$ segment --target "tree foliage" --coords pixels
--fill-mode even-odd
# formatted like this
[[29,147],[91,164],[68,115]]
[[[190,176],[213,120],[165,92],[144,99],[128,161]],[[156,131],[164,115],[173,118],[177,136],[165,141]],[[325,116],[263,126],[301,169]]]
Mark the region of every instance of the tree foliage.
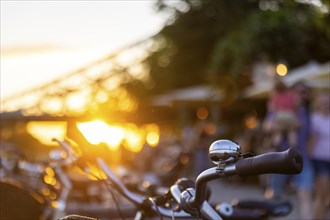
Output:
[[244,1],[220,0],[188,0],[174,1],[158,0],[155,5],[160,13],[167,13],[171,15],[166,25],[153,40],[159,45],[158,49],[149,55],[145,62],[150,68],[150,76],[154,86],[145,87],[142,82],[130,82],[126,87],[136,94],[141,94],[145,95],[165,92],[171,89],[213,82],[220,86],[226,87],[228,83],[234,84],[239,89],[248,84],[252,65],[261,56],[274,63],[285,60],[290,69],[304,64],[310,60],[315,60],[320,62],[329,61],[330,55],[329,3],[323,2],[322,7],[300,1],[278,0],[248,0]]
[[330,41],[329,28],[326,24],[326,19],[329,15],[322,14],[310,5],[294,3],[295,2],[285,2],[277,5],[278,9],[276,11],[268,10],[257,10],[251,13],[245,21],[243,26],[234,31],[228,33],[226,37],[219,39],[215,46],[208,70],[209,73],[214,74],[221,73],[221,70],[239,76],[246,67],[250,65],[262,55],[269,61],[273,63],[284,61],[292,68],[303,64],[312,59],[322,62],[330,60]]

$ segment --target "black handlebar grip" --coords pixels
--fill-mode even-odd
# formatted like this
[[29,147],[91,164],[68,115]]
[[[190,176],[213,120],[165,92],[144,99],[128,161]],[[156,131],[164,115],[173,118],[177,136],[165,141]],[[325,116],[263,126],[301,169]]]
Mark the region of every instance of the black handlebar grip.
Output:
[[289,148],[288,150],[281,152],[272,152],[264,154],[249,158],[241,159],[236,162],[236,173],[241,176],[254,175],[259,175],[268,173],[291,174],[299,174],[302,170],[303,164],[303,160],[299,152],[296,148]]

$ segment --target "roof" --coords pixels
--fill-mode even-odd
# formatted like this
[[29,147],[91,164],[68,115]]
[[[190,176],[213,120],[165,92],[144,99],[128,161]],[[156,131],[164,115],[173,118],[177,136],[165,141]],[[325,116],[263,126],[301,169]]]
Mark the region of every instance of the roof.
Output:
[[[282,79],[286,84],[290,86],[299,81],[303,81],[312,88],[321,89],[330,89],[330,61],[324,64],[320,64],[314,61],[312,61],[302,66],[292,70]],[[244,93],[243,97],[248,98],[257,98],[264,97],[268,94],[272,87],[272,80],[267,80],[251,86],[246,89]]]
[[211,86],[204,85],[202,86],[197,86],[174,90],[168,93],[162,95],[154,96],[151,101],[151,105],[158,106],[169,106],[176,102],[191,102],[220,101],[223,97],[221,92],[211,87]]

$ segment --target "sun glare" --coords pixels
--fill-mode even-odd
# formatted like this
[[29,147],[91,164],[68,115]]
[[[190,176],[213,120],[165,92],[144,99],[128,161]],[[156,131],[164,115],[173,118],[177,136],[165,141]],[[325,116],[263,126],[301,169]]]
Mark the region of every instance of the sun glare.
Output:
[[126,149],[136,153],[141,151],[145,142],[150,146],[154,147],[158,145],[160,137],[159,134],[159,127],[155,124],[149,124],[139,128],[136,125],[132,124],[110,125],[101,120],[97,120],[89,122],[78,123],[78,128],[88,141],[92,144],[97,145],[101,143],[105,143],[112,151],[117,151],[122,144]]
[[116,126],[111,126],[100,120],[96,120],[96,121],[87,122],[83,123],[78,123],[78,128],[89,142],[92,144],[96,145],[102,143],[106,143],[110,149],[114,150],[118,149],[120,144],[124,138],[125,134],[124,130],[120,127]]
[[125,147],[127,148],[131,151],[133,152],[137,152],[141,151],[143,147],[143,143],[144,141],[140,132],[136,131],[132,131],[128,130],[126,133],[126,138],[125,138],[127,146]]
[[49,145],[49,146],[54,145],[54,142],[52,142],[52,138],[64,139],[66,132],[66,126],[67,126],[66,122],[60,122],[40,121],[29,121],[26,128],[29,133],[34,137],[38,139],[42,144]]
[[75,112],[77,113],[82,112],[85,110],[87,104],[88,98],[86,96],[88,95],[81,93],[75,93],[77,94],[72,94],[67,97],[66,102],[67,107],[70,111]]

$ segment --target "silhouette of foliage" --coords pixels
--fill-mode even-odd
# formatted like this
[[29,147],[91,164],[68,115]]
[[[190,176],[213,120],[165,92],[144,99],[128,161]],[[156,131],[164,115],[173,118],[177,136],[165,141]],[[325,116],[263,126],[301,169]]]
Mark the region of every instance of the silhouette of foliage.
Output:
[[173,89],[207,83],[211,83],[219,87],[224,87],[225,92],[232,92],[234,87],[238,90],[248,85],[253,64],[261,56],[274,63],[285,60],[290,69],[304,64],[310,60],[315,60],[320,62],[329,61],[330,55],[329,2],[321,1],[322,5],[318,6],[300,1],[278,0],[253,0],[243,1],[221,0],[190,0],[174,1],[158,0],[155,4],[156,9],[161,13],[166,13],[170,15],[166,26],[153,38],[158,49],[151,53],[145,61],[150,68],[150,79],[153,83],[146,86],[140,82],[130,82],[125,85],[127,89],[137,95],[145,96],[161,93]]

